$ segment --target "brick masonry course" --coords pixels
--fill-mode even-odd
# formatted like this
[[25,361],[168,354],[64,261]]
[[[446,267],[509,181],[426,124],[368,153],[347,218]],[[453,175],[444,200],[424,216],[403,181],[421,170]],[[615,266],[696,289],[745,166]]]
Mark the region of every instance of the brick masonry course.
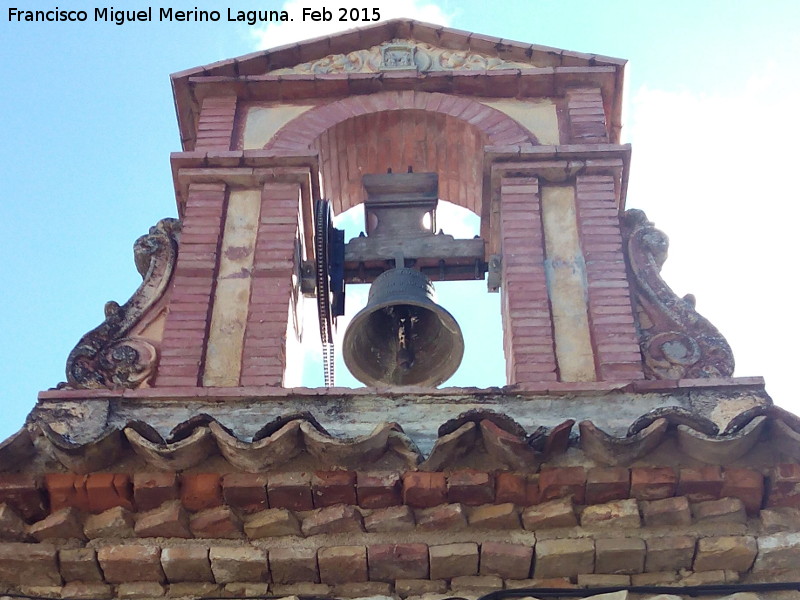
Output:
[[[318,547],[289,546],[266,549],[249,546],[220,546],[211,541],[199,544],[162,546],[145,544],[103,545],[98,548],[65,548],[58,550],[50,544],[0,543],[0,574],[5,582],[20,585],[29,581],[49,586],[72,582],[115,584],[145,583],[152,584],[215,584],[272,582],[277,585],[337,584],[408,581],[444,581],[459,578],[478,578],[464,583],[478,585],[487,578],[515,581],[569,578],[592,575],[650,575],[640,581],[663,581],[667,574],[679,572],[702,582],[714,580],[718,572],[745,573],[752,568],[754,572],[785,572],[795,567],[800,551],[800,537],[786,533],[763,536],[734,535],[696,538],[691,536],[653,537],[569,537],[525,543],[492,541],[439,544],[410,543],[337,545],[321,537]],[[409,583],[412,588],[427,589],[435,584]]]
[[[20,518],[37,539],[127,537],[132,529],[138,537],[222,537],[292,535],[298,532],[292,521],[308,532],[335,532],[351,522],[355,531],[362,514],[368,531],[395,525],[407,529],[413,520],[419,528],[515,528],[518,516],[526,529],[574,526],[573,508],[584,503],[583,524],[607,522],[611,525],[636,526],[635,500],[644,526],[687,525],[693,522],[742,523],[748,515],[758,515],[765,502],[772,509],[800,509],[800,494],[793,494],[796,470],[789,464],[776,466],[766,477],[753,469],[708,467],[681,469],[665,467],[604,468],[562,467],[546,468],[534,476],[508,472],[495,475],[472,470],[451,473],[342,471],[264,475],[199,473],[179,475],[172,473],[103,474],[103,478],[65,474],[46,474],[0,514],[0,539],[23,541],[29,533],[13,521]],[[330,524],[311,525],[336,506],[360,507],[346,517],[330,518]],[[18,476],[0,473],[0,490],[19,488]],[[254,533],[270,512],[274,511],[272,532]],[[413,516],[402,510],[396,514],[375,512],[405,505],[419,513]],[[90,500],[90,490],[109,490],[105,500]],[[43,516],[40,505],[51,507],[51,514]],[[278,511],[282,511],[284,526],[278,527]],[[304,514],[316,507],[322,513]],[[23,496],[31,504],[19,504]],[[456,497],[467,502],[453,503]]]

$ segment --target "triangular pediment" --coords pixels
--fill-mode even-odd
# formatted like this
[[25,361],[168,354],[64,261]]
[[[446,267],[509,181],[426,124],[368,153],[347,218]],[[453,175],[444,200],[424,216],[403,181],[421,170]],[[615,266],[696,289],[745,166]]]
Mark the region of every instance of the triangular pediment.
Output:
[[[487,36],[407,19],[396,19],[365,27],[286,45],[182,71],[171,76],[181,134],[185,148],[193,148],[200,99],[206,96],[244,95],[251,99],[300,98],[334,96],[342,94],[341,80],[368,76],[414,79],[451,72],[464,75],[493,77],[511,71],[526,77],[539,77],[536,83],[525,84],[524,90],[506,90],[505,96],[548,94],[554,89],[590,84],[602,88],[615,122],[619,121],[624,60]],[[449,92],[445,77],[426,90]],[[354,84],[357,93],[375,92],[376,86]],[[482,89],[496,89],[486,81]],[[552,74],[559,79],[558,84],[548,79]]]
[[625,64],[624,60],[487,36],[407,19],[396,19],[375,25],[308,40],[259,52],[177,73],[172,76],[174,82],[190,77],[247,76],[289,74],[319,74],[355,72],[379,72],[388,70],[413,69],[421,71],[523,69],[531,68],[620,66]]

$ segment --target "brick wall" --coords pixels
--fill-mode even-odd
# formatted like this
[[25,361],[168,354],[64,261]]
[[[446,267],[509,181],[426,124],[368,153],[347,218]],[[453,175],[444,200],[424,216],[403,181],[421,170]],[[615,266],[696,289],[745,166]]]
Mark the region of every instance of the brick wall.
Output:
[[236,96],[227,96],[225,97],[208,97],[203,100],[197,126],[197,138],[194,150],[207,150],[211,149],[224,150],[230,150],[237,102]]
[[439,172],[439,197],[480,213],[482,182],[482,160],[485,137],[478,129],[451,116],[419,110],[395,110],[368,114],[343,121],[323,132],[316,142],[322,161],[321,169],[325,188],[325,195],[333,200],[335,213],[340,213],[365,200],[365,193],[361,181],[362,174],[371,173],[386,173],[389,168],[396,173],[405,173],[410,165],[415,172]]
[[291,316],[292,276],[295,272],[295,246],[299,231],[300,186],[293,183],[268,183],[263,187],[261,217],[258,228],[250,302],[244,341],[242,364],[241,385],[282,385],[286,365],[286,350],[287,336],[294,336]]
[[544,265],[544,248],[538,178],[533,177],[503,178],[501,185],[500,234],[503,255],[502,274],[503,283],[502,290],[503,332],[507,379],[508,384],[530,382],[556,381],[557,371],[552,328],[552,318],[547,289]]
[[582,248],[587,269],[589,318],[599,379],[624,381],[643,378],[637,332],[635,328],[626,268],[623,254],[614,178],[609,175],[586,175],[577,177],[577,216]]
[[272,151],[305,153],[311,148],[319,149],[326,196],[333,200],[335,212],[339,213],[363,201],[364,192],[360,185],[361,176],[366,173],[385,173],[390,166],[394,172],[405,172],[410,164],[416,172],[438,171],[440,178],[440,197],[480,213],[483,148],[484,144],[503,146],[536,142],[533,135],[504,113],[467,97],[411,90],[350,97],[319,106],[304,113],[281,129],[266,147]]
[[571,143],[582,144],[608,143],[609,138],[606,120],[606,115],[601,90],[597,88],[575,88],[567,91],[566,96],[569,130],[569,138]]
[[166,320],[156,384],[160,386],[197,386],[201,375],[217,269],[219,248],[221,242],[227,196],[227,186],[223,183],[191,183],[188,191],[178,256],[172,286],[169,309]]

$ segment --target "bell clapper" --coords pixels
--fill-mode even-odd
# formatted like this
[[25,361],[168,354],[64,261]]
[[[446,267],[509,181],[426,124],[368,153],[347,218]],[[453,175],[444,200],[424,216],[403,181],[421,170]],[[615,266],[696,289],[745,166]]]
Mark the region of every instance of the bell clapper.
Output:
[[412,337],[412,330],[414,319],[410,314],[410,310],[406,307],[399,307],[394,310],[394,322],[397,333],[398,349],[396,357],[397,365],[404,370],[409,371],[413,365],[415,359],[411,343]]

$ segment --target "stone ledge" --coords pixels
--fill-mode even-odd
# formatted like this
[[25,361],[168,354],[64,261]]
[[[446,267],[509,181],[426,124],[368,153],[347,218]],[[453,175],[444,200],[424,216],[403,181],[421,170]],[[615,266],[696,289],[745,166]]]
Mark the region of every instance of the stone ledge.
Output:
[[419,394],[438,397],[470,395],[482,397],[512,394],[524,396],[540,396],[544,394],[567,395],[630,390],[642,392],[658,392],[692,388],[733,389],[764,388],[766,382],[762,376],[672,380],[640,380],[629,383],[611,382],[547,382],[535,387],[528,383],[524,390],[515,385],[486,388],[462,387],[447,387],[435,388],[411,386],[395,386],[391,388],[369,387],[352,388],[330,387],[309,388],[305,387],[286,388],[270,386],[246,387],[167,387],[111,390],[105,389],[56,389],[40,391],[37,398],[41,401],[109,399],[169,400],[184,401],[194,398],[220,401],[246,398],[264,401],[273,398],[295,397],[299,399],[311,397],[379,396],[393,398]]

